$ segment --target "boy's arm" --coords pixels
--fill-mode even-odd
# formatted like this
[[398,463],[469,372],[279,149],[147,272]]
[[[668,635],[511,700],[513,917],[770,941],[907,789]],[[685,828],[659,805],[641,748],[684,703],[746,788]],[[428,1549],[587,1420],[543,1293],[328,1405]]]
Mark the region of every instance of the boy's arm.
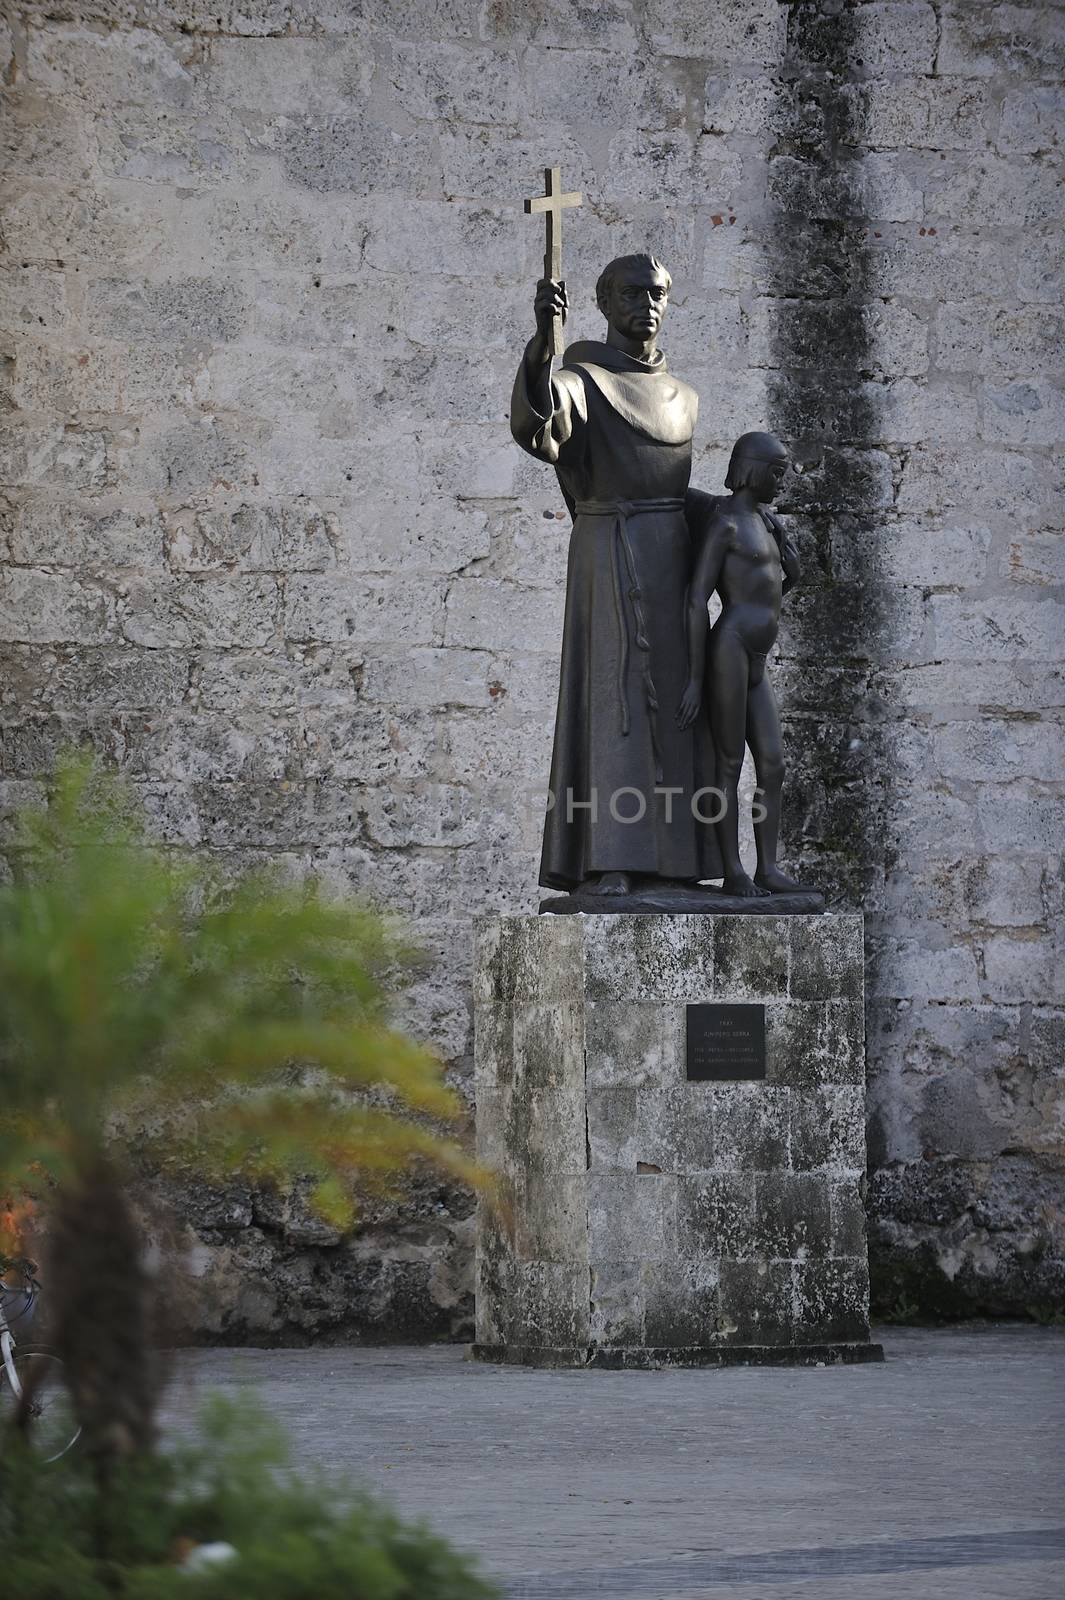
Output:
[[762,507],[762,514],[777,544],[782,568],[782,594],[787,594],[791,588],[801,581],[801,569],[797,545],[777,516]]
[[717,586],[729,544],[732,526],[728,518],[718,515],[711,520],[699,552],[689,587],[687,611],[688,679],[677,714],[677,721],[682,729],[691,725],[701,709],[707,636],[709,632],[708,602]]

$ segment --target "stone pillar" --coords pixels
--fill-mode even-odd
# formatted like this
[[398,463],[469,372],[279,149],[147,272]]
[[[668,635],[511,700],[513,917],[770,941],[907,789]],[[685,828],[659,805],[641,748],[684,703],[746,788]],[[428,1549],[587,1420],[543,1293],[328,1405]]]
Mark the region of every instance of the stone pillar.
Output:
[[[759,916],[524,916],[483,918],[476,934],[475,1046],[478,1156],[504,1176],[505,1213],[483,1205],[478,1223],[477,1356],[522,1364],[626,1366],[880,1359],[882,1351],[869,1341],[865,1211],[863,924],[861,915]],[[707,1002],[764,1006],[765,1079],[691,1082],[686,1069],[686,1007]]]

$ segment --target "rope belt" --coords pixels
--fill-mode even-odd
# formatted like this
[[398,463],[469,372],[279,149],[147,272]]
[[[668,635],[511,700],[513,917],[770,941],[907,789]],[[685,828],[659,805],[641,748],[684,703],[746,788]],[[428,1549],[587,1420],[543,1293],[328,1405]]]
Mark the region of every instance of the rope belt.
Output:
[[684,512],[684,498],[660,498],[646,500],[580,501],[575,504],[576,515],[610,516],[614,518],[614,540],[611,555],[614,605],[619,641],[618,692],[622,736],[630,733],[630,716],[627,687],[629,655],[629,630],[624,608],[623,591],[626,587],[632,609],[636,648],[643,653],[642,675],[657,783],[663,782],[661,753],[657,717],[659,704],[651,670],[650,647],[637,572],[627,526],[629,517],[647,512]]

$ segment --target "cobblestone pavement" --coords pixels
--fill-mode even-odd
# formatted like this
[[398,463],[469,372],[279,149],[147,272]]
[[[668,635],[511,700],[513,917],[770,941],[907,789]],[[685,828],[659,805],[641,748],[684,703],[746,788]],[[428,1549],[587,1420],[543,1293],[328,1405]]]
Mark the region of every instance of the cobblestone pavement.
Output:
[[1065,1592],[1065,1509],[1061,1494],[1065,1456],[1065,1331],[1008,1325],[945,1330],[884,1329],[885,1365],[831,1369],[543,1373],[475,1365],[460,1347],[188,1352],[181,1357],[166,1416],[172,1432],[188,1430],[203,1392],[252,1387],[291,1434],[299,1462],[369,1485],[479,1555],[513,1600],[724,1600],[1051,1600]]

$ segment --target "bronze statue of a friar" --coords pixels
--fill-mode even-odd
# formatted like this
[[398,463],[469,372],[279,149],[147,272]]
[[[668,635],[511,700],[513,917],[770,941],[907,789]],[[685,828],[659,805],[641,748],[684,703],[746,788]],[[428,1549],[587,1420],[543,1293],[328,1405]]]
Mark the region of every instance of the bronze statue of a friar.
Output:
[[[597,283],[597,302],[607,322],[607,339],[570,344],[558,369],[551,367],[569,305],[565,282],[555,275],[539,280],[535,297],[536,331],[525,349],[512,393],[511,432],[526,451],[554,467],[573,521],[569,554],[560,683],[539,883],[564,894],[541,909],[620,911],[820,910],[822,897],[785,878],[776,865],[781,763],[774,703],[764,675],[764,657],[774,637],[781,589],[796,576],[795,554],[761,506],[775,495],[779,463],[747,477],[719,516],[718,499],[689,488],[698,400],[695,390],[671,373],[657,342],[671,287],[670,273],[655,256],[639,253],[610,262]],[[737,727],[740,759],[747,730],[770,804],[760,806],[759,870],[753,880],[743,871],[736,849]],[[738,639],[740,654],[713,640],[708,652],[692,608],[707,616],[708,585],[724,591],[729,640]],[[769,608],[753,632],[743,624],[748,602]],[[714,732],[723,740],[724,788],[715,768]],[[702,664],[705,657],[716,685],[706,692]],[[721,891],[703,885],[724,878]]]

